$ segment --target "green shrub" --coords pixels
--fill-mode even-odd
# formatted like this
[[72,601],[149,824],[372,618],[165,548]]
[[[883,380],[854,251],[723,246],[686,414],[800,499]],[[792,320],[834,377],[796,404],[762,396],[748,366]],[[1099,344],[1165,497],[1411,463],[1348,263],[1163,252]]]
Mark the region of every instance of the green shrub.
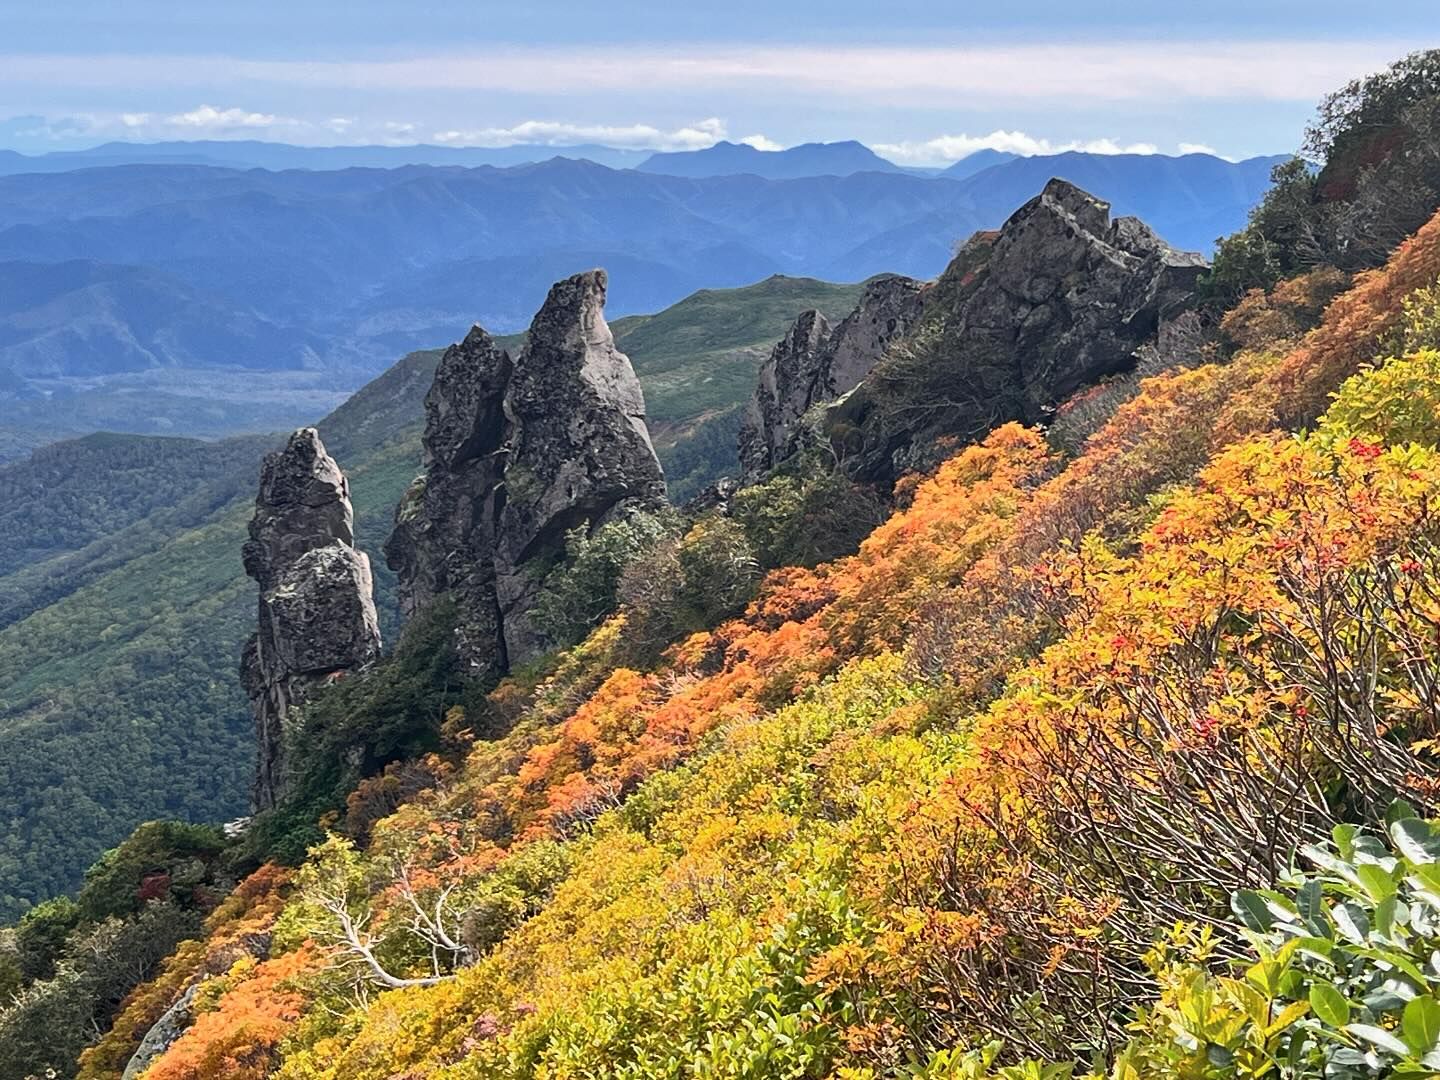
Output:
[[51,978],[68,936],[80,922],[80,910],[77,904],[66,896],[46,901],[34,907],[23,916],[15,932],[15,957],[21,973],[26,983]]
[[1440,352],[1427,350],[1383,363],[1377,368],[1365,370],[1347,380],[1336,393],[1325,418],[1325,428],[1344,436],[1359,436],[1377,440],[1392,446],[1413,443],[1429,446],[1440,445]]
[[744,529],[736,522],[716,515],[698,521],[683,538],[659,545],[650,555],[633,563],[623,572],[616,592],[626,619],[623,645],[628,663],[646,664],[654,661],[666,646],[688,634],[715,625],[742,612],[754,593],[761,571]]
[[1350,824],[1335,826],[1330,843],[1301,850],[1314,871],[1292,873],[1278,889],[1237,891],[1231,905],[1257,960],[1243,962],[1237,977],[1215,977],[1204,970],[1217,948],[1214,936],[1179,930],[1172,944],[1183,941],[1193,961],[1167,965],[1156,960],[1163,990],[1159,1004],[1141,1014],[1135,1029],[1143,1033],[1120,1057],[1112,1074],[1116,1079],[1322,1077],[1332,1080],[1380,1076],[1416,1078],[1440,1074],[1440,823],[1418,819],[1407,805],[1397,802],[1388,815],[1388,840]]
[[139,825],[124,842],[104,854],[88,871],[78,899],[79,916],[89,924],[113,916],[124,917],[136,912],[149,900],[170,900],[185,908],[203,907],[226,891],[217,887],[207,895],[206,886],[213,883],[212,867],[227,843],[218,828],[172,821],[154,821]]
[[618,583],[625,568],[680,531],[679,516],[673,511],[654,513],[638,511],[605,524],[592,533],[588,522],[567,532],[565,560],[547,576],[531,616],[536,625],[556,647],[577,644],[616,609]]
[[110,918],[73,934],[51,977],[31,984],[0,1015],[0,1077],[74,1077],[80,1051],[108,1028],[126,995],[136,986],[152,977],[177,944],[200,931],[200,917],[168,903],[151,903],[127,920]]
[[854,552],[864,538],[886,518],[887,507],[870,489],[854,484],[842,474],[816,466],[805,473],[784,472],[736,494],[730,504],[731,516],[743,529],[761,567],[768,569],[794,565],[810,567]]
[[1402,318],[1395,330],[1384,342],[1384,350],[1387,355],[1406,356],[1420,351],[1440,349],[1440,281],[1430,287],[1417,290],[1402,300]]

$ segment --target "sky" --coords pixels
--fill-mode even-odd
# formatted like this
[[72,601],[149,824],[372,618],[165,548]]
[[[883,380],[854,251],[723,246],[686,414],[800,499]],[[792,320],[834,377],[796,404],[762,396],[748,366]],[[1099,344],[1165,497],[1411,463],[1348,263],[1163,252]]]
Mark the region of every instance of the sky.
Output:
[[1068,149],[1174,153],[1202,150],[1233,158],[1294,151],[1321,96],[1416,49],[1440,46],[1440,4],[1433,0],[1305,0],[988,0],[634,0],[469,0],[346,0],[123,0],[0,0],[0,147],[34,153],[117,140],[258,139],[302,144],[605,145],[659,150],[700,149],[724,138],[771,150],[808,141],[858,139],[901,164],[941,165],[982,147],[1037,154]]

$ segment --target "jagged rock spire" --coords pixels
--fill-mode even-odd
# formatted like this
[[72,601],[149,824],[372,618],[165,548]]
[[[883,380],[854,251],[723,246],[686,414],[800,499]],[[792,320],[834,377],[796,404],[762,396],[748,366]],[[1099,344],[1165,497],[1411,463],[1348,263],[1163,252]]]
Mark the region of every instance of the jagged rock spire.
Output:
[[1111,219],[1109,205],[1063,179],[1053,179],[998,229],[975,234],[926,293],[924,314],[909,351],[893,349],[859,385],[827,406],[817,426],[851,477],[884,483],[906,469],[931,465],[933,448],[947,435],[973,441],[1005,421],[1043,422],[1050,409],[1082,386],[1134,366],[1136,350],[1164,331],[1169,321],[1193,304],[1197,282],[1207,263],[1201,255],[1173,250],[1136,218]]
[[504,397],[513,366],[508,353],[498,348],[486,330],[475,325],[463,341],[449,347],[443,355],[425,400],[426,424],[422,438],[425,472],[411,484],[397,509],[395,529],[384,545],[388,566],[397,573],[401,611],[407,620],[428,609],[442,594],[453,598],[458,610],[457,647],[472,676],[486,678],[503,673],[508,666],[495,591],[493,548],[497,499],[502,497],[509,424],[504,414]]
[[622,505],[662,505],[666,498],[665,479],[646,426],[643,392],[629,359],[617,349],[603,313],[607,289],[606,272],[593,269],[555,284],[532,322],[525,347],[515,365],[504,404],[512,423],[503,508],[498,518],[495,551],[497,589],[507,648],[513,662],[538,654],[546,645],[527,619],[540,585],[532,569],[536,561],[556,554],[563,548],[565,532],[586,521],[594,528],[609,520]]
[[354,547],[353,514],[347,480],[312,427],[294,432],[283,449],[267,456],[262,466],[259,492],[243,553],[246,572],[259,583],[258,630],[245,645],[241,675],[255,715],[258,755],[252,802],[257,810],[273,805],[284,787],[283,724],[291,708],[301,703],[316,684],[369,663],[379,653],[380,639],[368,557]]
[[890,346],[914,327],[923,312],[925,285],[911,278],[894,275],[877,278],[867,284],[855,309],[833,330],[821,312],[812,309],[801,314],[761,367],[756,389],[742,423],[738,446],[743,483],[753,483],[797,449],[800,420],[812,406],[835,399],[861,382]]
[[495,677],[547,647],[527,617],[541,583],[535,571],[560,552],[567,531],[585,522],[596,528],[628,505],[656,505],[665,501],[664,477],[646,429],[643,394],[628,358],[617,349],[603,314],[607,281],[603,270],[593,270],[556,283],[531,325],[525,347],[514,360],[477,325],[463,341],[445,351],[426,401],[425,474],[414,482],[396,513],[396,528],[385,547],[388,564],[398,573],[406,616],[425,610],[443,593],[457,604],[457,643],[470,676]]

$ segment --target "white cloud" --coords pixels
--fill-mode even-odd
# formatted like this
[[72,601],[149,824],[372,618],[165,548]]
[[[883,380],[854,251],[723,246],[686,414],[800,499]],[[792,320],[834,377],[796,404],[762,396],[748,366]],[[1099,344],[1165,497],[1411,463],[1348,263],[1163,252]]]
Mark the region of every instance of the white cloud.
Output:
[[964,134],[939,136],[928,140],[874,145],[873,149],[882,156],[901,164],[914,165],[939,165],[956,161],[982,149],[1002,151],[1025,156],[1044,155],[1075,151],[1099,154],[1154,154],[1159,152],[1156,145],[1148,142],[1120,143],[1110,138],[1101,138],[1060,142],[1034,137],[1020,131],[996,130],[986,135],[974,136]]
[[152,120],[151,114],[147,113],[122,113],[120,116],[120,122],[124,127],[134,129],[148,126]]
[[1193,154],[1203,154],[1218,157],[1225,161],[1236,162],[1239,158],[1223,153],[1207,144],[1188,142],[1179,142],[1178,147],[1178,153],[1182,155]]
[[750,146],[758,150],[770,152],[783,150],[784,146],[762,134],[756,134],[737,139],[739,143]]
[[173,127],[202,130],[267,129],[279,125],[294,126],[301,122],[268,114],[248,111],[238,108],[218,109],[209,105],[202,105],[194,110],[166,117],[164,123]]
[[356,118],[337,117],[327,120],[325,126],[330,130],[338,134],[345,134],[355,126],[357,122]]
[[432,136],[434,141],[443,145],[498,147],[517,145],[537,145],[558,146],[584,144],[599,144],[611,147],[662,150],[689,150],[706,148],[726,137],[726,127],[719,118],[708,118],[695,123],[667,131],[648,124],[615,125],[599,125],[533,120],[506,127],[437,131]]

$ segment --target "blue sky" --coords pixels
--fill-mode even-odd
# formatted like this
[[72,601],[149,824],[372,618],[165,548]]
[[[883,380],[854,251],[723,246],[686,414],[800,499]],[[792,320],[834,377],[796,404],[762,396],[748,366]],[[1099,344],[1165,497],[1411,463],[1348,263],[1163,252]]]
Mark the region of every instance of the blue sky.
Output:
[[899,161],[935,165],[984,145],[1033,153],[1073,147],[1178,151],[1204,147],[1232,157],[1291,151],[1320,95],[1413,49],[1440,46],[1440,5],[1433,0],[1333,3],[1328,0],[1164,0],[1111,2],[764,0],[408,2],[273,0],[174,3],[145,0],[28,3],[0,0],[0,146],[34,152],[120,139],[253,138],[312,144],[375,142],[474,145],[600,143],[658,149],[698,148],[724,137],[771,148],[810,140],[860,139]]

